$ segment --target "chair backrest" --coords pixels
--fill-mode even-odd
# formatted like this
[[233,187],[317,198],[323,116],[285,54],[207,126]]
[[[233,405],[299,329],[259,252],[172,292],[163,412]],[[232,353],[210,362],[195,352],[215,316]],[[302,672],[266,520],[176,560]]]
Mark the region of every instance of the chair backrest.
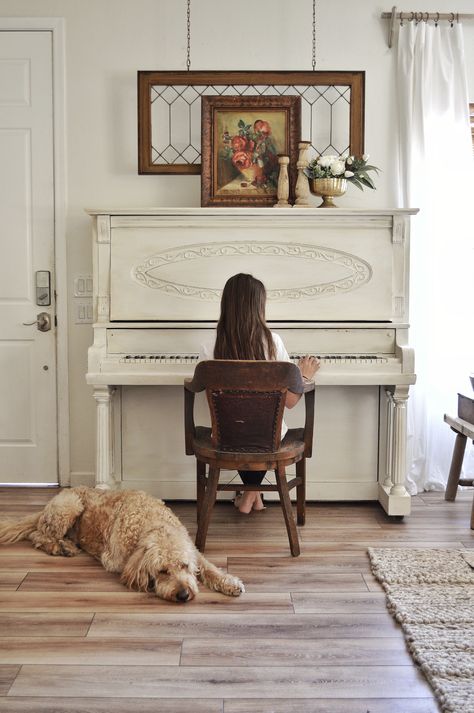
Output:
[[206,390],[211,415],[213,444],[219,451],[242,452],[272,452],[277,450],[280,445],[282,420],[287,391],[302,393],[304,388],[299,368],[290,362],[258,361],[213,360],[198,363],[193,380],[193,391]]

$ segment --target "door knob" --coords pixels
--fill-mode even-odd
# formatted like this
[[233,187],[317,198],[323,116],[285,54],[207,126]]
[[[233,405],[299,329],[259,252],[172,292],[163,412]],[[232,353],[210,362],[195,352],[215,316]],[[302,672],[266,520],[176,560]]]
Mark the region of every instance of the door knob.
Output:
[[28,323],[21,323],[25,326],[31,326],[35,324],[37,325],[37,329],[42,332],[46,332],[51,330],[51,318],[50,314],[45,312],[40,312],[37,316],[36,320]]

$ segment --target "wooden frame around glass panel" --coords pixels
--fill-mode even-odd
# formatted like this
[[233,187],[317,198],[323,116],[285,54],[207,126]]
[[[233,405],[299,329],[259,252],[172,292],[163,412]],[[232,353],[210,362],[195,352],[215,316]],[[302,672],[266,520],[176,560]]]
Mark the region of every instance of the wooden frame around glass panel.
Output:
[[138,173],[143,174],[201,174],[201,164],[197,162],[199,158],[198,150],[192,163],[158,163],[153,161],[152,132],[152,101],[153,88],[159,86],[183,88],[189,86],[204,91],[207,86],[216,94],[216,88],[230,90],[236,86],[235,93],[246,92],[246,88],[250,87],[256,89],[266,85],[276,89],[272,94],[287,92],[286,96],[292,93],[298,94],[300,88],[306,86],[311,89],[321,87],[347,87],[350,93],[348,123],[348,153],[361,156],[364,152],[364,113],[365,91],[365,72],[359,71],[218,71],[138,71]]

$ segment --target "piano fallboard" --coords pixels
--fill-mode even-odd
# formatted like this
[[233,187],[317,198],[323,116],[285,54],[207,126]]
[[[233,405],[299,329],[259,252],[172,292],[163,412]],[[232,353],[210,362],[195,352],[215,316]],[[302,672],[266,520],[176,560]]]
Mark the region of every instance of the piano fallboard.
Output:
[[408,319],[408,258],[409,236],[407,211],[362,211],[280,210],[238,209],[206,209],[156,210],[155,215],[98,215],[97,220],[99,244],[109,243],[108,256],[107,311],[112,321],[214,320],[218,315],[222,287],[230,276],[239,272],[251,272],[265,283],[267,294],[266,316],[268,320],[361,320],[402,322]]

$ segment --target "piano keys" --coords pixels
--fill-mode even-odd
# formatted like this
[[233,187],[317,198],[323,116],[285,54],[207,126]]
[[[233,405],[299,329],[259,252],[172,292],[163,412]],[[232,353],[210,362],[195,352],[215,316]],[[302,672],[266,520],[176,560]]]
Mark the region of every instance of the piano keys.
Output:
[[[115,359],[108,358],[101,363],[103,374],[95,376],[95,382],[110,383],[111,379],[121,385],[140,385],[145,377],[149,385],[182,385],[184,378],[191,377],[198,360],[198,354],[155,354],[143,353],[118,355]],[[317,354],[309,349],[301,354],[289,353],[290,358],[295,364],[303,356],[310,353],[320,359],[321,370],[316,378],[317,385],[343,384],[347,386],[349,379],[353,385],[390,383],[395,373],[401,380],[401,362],[393,355],[365,354]]]
[[[413,351],[396,344],[397,334],[393,326],[366,328],[336,325],[332,327],[318,325],[299,327],[271,324],[270,329],[280,335],[292,359],[296,364],[301,355],[310,354],[320,358],[322,367],[316,378],[318,385],[345,385],[391,384],[396,374],[398,382],[413,383]],[[211,338],[214,332],[214,326],[198,329],[194,326],[177,329],[137,329],[110,329],[107,333],[107,354],[100,362],[100,373],[93,377],[94,383],[110,383],[110,377],[123,385],[140,385],[145,377],[150,385],[182,385],[184,378],[191,376],[198,359],[199,345]],[[351,354],[349,350],[355,344],[361,349],[361,353]],[[175,350],[178,345],[182,351]]]
[[[409,216],[415,211],[346,211],[242,209],[154,209],[139,211],[90,211],[94,221],[94,344],[90,347],[87,380],[93,387],[97,406],[97,486],[143,487],[162,497],[194,498],[194,476],[191,462],[168,463],[165,444],[172,442],[177,451],[182,429],[182,379],[191,375],[197,362],[199,346],[213,334],[219,311],[220,290],[228,277],[240,271],[250,272],[263,281],[268,291],[267,316],[269,327],[280,335],[293,361],[308,352],[321,358],[321,368],[316,376],[317,406],[314,459],[308,462],[308,499],[378,499],[389,515],[404,515],[410,512],[410,499],[406,489],[406,405],[410,385],[415,382],[414,354],[408,343]],[[162,447],[157,442],[155,424],[159,424]]]

